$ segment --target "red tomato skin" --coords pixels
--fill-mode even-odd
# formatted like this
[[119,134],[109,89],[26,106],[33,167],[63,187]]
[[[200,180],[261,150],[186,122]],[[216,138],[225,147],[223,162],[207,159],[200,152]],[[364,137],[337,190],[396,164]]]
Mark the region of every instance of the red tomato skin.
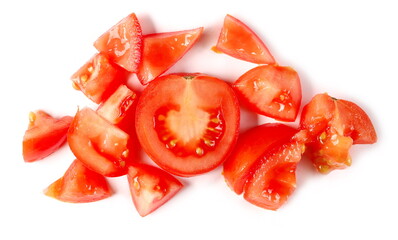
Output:
[[39,110],[34,113],[32,111],[30,114],[30,123],[24,135],[23,140],[23,157],[25,162],[33,162],[44,158],[48,156],[54,152],[62,146],[66,141],[66,135],[73,118],[70,116],[65,116],[59,119],[54,118],[48,114],[43,111]]
[[179,192],[183,186],[181,182],[173,176],[166,172],[156,167],[150,165],[137,163],[129,167],[128,174],[127,175],[133,202],[138,212],[142,217],[146,216],[154,211],[167,202]]
[[46,189],[44,191],[45,195],[52,197],[61,201],[73,203],[85,203],[97,201],[110,197],[112,195],[112,191],[109,186],[107,181],[104,176],[90,170],[83,165],[79,160],[75,160],[70,166],[66,172],[63,177],[62,177],[53,183]]
[[142,55],[142,32],[140,24],[136,15],[132,13],[120,21],[97,39],[94,43],[94,47],[99,51],[105,54],[114,62],[120,66],[128,71],[133,73],[137,72],[139,63],[140,63]]
[[239,20],[234,17],[230,15],[226,15],[224,20],[224,24],[219,37],[216,47],[217,52],[222,52],[235,58],[246,61],[258,64],[276,64],[275,60],[264,43],[249,27]]

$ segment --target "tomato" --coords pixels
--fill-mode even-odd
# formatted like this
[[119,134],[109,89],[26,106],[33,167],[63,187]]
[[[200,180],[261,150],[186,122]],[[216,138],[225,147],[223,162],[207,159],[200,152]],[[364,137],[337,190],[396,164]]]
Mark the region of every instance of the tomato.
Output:
[[236,146],[226,161],[223,166],[223,175],[227,184],[235,193],[240,194],[244,191],[244,186],[251,174],[253,174],[253,167],[258,160],[267,152],[292,138],[297,131],[296,129],[277,123],[268,123],[255,127],[240,135],[237,142]]
[[134,204],[139,214],[143,217],[154,211],[172,198],[184,185],[176,178],[164,171],[156,167],[144,164],[135,164],[129,167],[128,172],[128,179],[131,193]]
[[88,168],[102,175],[109,177],[121,176],[127,173],[126,160],[129,154],[127,143],[129,139],[129,135],[97,114],[92,110],[88,108],[85,108],[77,112],[69,129],[67,137],[70,148],[75,156]]
[[207,172],[219,166],[226,158],[235,145],[239,129],[239,107],[237,99],[232,89],[227,83],[216,78],[199,74],[173,74],[158,78],[150,83],[142,93],[137,104],[136,117],[136,126],[138,138],[144,151],[161,167],[170,173],[181,176],[191,176]]
[[94,45],[97,50],[107,55],[114,62],[123,68],[130,72],[137,72],[138,66],[141,60],[142,44],[142,33],[140,24],[135,14],[133,13],[123,19],[98,38],[95,42]]
[[352,160],[349,154],[349,150],[353,144],[365,143],[370,144],[377,142],[377,136],[373,125],[369,117],[359,106],[352,102],[333,98],[324,93],[317,95],[304,107],[300,124],[300,128],[307,130],[310,134],[308,142],[310,157],[317,170],[322,173],[328,173],[335,169],[343,169],[351,165]]
[[99,103],[108,98],[118,87],[121,84],[125,77],[123,70],[110,62],[106,55],[99,53],[93,57],[74,74],[71,78],[73,82],[73,87],[78,90],[80,90],[90,99],[95,103]]
[[40,110],[35,112],[31,112],[29,115],[29,124],[28,128],[25,133],[23,139],[23,157],[25,162],[31,162],[42,159],[54,152],[64,144],[66,140],[66,134],[71,123],[73,118],[69,116],[65,116],[59,119],[54,118],[45,112]]
[[87,168],[79,161],[75,160],[70,166],[64,175],[64,176],[59,179],[50,185],[44,192],[46,195],[65,202],[78,203],[92,202],[101,200],[111,196],[112,192],[104,176],[92,171]]
[[287,121],[293,121],[295,120],[300,108],[302,95],[300,79],[296,71],[289,67],[285,67],[273,65],[265,65],[256,67],[243,74],[233,85],[234,88],[244,103],[255,112],[278,120]]
[[196,28],[196,29],[174,32],[152,34],[144,36],[143,45],[143,56],[137,75],[141,83],[144,85],[159,76],[171,67],[188,52],[197,41],[203,32],[203,28]]
[[231,56],[238,59],[259,64],[275,64],[275,60],[264,43],[249,27],[239,20],[230,15],[226,15],[222,29],[215,49]]

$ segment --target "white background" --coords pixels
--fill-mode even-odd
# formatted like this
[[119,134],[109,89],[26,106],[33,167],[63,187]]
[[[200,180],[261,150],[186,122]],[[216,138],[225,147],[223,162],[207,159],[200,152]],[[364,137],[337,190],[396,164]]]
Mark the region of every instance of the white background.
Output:
[[[397,183],[398,159],[396,155],[398,130],[396,122],[398,73],[398,10],[393,1],[283,1],[164,1],[36,1],[0,1],[0,91],[1,117],[0,146],[1,150],[0,181],[0,239],[222,239],[349,239],[397,239],[398,192]],[[335,97],[353,101],[363,107],[372,119],[380,140],[374,145],[353,146],[351,153],[354,162],[350,168],[327,175],[318,175],[305,158],[299,165],[297,174],[298,182],[297,190],[283,207],[275,212],[262,209],[249,204],[229,190],[220,174],[221,168],[204,175],[182,180],[186,187],[169,202],[148,217],[141,218],[134,209],[125,177],[109,179],[115,193],[111,198],[99,202],[86,204],[68,204],[44,196],[42,190],[62,175],[74,158],[67,146],[42,161],[27,164],[22,160],[22,138],[28,124],[28,111],[42,109],[57,117],[74,114],[78,106],[96,107],[79,92],[72,89],[69,77],[96,52],[92,45],[98,36],[131,12],[135,12],[140,20],[144,33],[184,30],[204,26],[204,34],[196,46],[176,65],[168,72],[203,72],[231,82],[255,65],[214,53],[210,49],[216,42],[225,14],[229,13],[245,22],[264,40],[280,65],[289,65],[297,70],[302,80],[304,105],[316,93],[326,92]],[[271,120],[243,112],[242,129]]]

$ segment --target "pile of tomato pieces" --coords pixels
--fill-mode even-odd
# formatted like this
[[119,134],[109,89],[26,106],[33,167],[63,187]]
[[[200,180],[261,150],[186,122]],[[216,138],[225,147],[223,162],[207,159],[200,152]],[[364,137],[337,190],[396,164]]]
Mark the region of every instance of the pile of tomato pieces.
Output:
[[[78,110],[74,117],[67,116],[57,119],[42,111],[31,112],[29,116],[30,123],[23,140],[23,158],[28,163],[45,158],[67,142],[76,158],[63,176],[45,189],[45,194],[62,201],[75,203],[96,201],[110,197],[113,193],[106,178],[126,175],[135,207],[141,216],[148,215],[173,197],[184,186],[177,177],[189,177],[208,172],[223,164],[223,175],[228,186],[237,194],[242,194],[247,201],[262,208],[275,210],[283,205],[296,188],[296,168],[304,152],[308,152],[309,157],[316,169],[323,174],[352,165],[349,150],[353,144],[371,144],[377,141],[376,133],[369,116],[357,105],[349,101],[336,99],[324,93],[316,95],[303,109],[299,126],[295,128],[281,123],[265,123],[240,134],[240,102],[254,112],[283,122],[294,122],[300,111],[302,93],[299,75],[292,67],[278,65],[263,41],[244,23],[230,15],[226,16],[214,51],[256,64],[254,68],[245,73],[231,85],[219,79],[199,73],[162,74],[174,65],[199,40],[204,28],[198,28],[182,31],[143,35],[138,18],[133,13],[123,19],[97,39],[94,44],[98,52],[72,76],[73,87],[81,91],[90,99],[100,106],[95,110],[86,107]],[[127,80],[134,73],[145,88],[142,92],[135,92],[128,87]],[[140,157],[141,148],[155,163],[145,163]]]

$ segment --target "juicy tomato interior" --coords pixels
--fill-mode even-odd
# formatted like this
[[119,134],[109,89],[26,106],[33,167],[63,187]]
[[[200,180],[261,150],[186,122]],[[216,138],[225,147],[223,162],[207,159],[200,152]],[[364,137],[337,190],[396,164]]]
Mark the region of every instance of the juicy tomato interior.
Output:
[[127,143],[129,139],[129,135],[97,114],[97,113],[87,107],[77,112],[68,132],[68,141],[70,148],[76,157],[78,159],[88,168],[102,175],[109,177],[121,176],[127,173],[126,160],[129,154]]
[[144,85],[159,76],[167,70],[186,54],[187,51],[193,47],[203,32],[203,28],[196,28],[196,29],[174,32],[152,34],[144,36],[143,53],[143,57],[137,75],[141,83]]
[[128,168],[128,179],[131,193],[134,204],[139,214],[144,217],[154,211],[172,198],[184,185],[176,178],[164,171],[156,167],[144,164],[134,164]]
[[207,172],[215,168],[223,162],[235,144],[239,128],[239,106],[233,90],[224,82],[216,78],[198,74],[165,75],[151,82],[143,92],[137,104],[136,117],[136,126],[138,138],[145,152],[161,167],[171,173],[181,176],[191,176]]
[[98,38],[95,42],[94,45],[97,50],[105,54],[114,62],[123,68],[130,72],[137,72],[139,64],[141,60],[142,44],[142,33],[140,24],[135,14],[133,13],[123,19]]
[[40,110],[35,112],[31,112],[29,115],[29,125],[27,129],[23,138],[23,157],[25,162],[31,162],[42,159],[54,152],[64,144],[66,140],[66,135],[73,118],[69,116],[65,116],[59,119],[54,118],[45,112]]
[[293,121],[295,120],[300,108],[302,95],[300,79],[296,71],[289,67],[285,67],[273,65],[266,65],[253,68],[244,74],[233,84],[234,88],[244,103],[254,111],[258,113],[278,120],[287,121]]
[[112,195],[112,191],[109,186],[107,181],[104,176],[90,170],[83,165],[79,160],[75,160],[70,166],[64,175],[64,176],[59,179],[50,185],[44,192],[46,195],[65,202],[79,203],[92,202],[101,200],[106,198]]
[[238,59],[239,59],[259,64],[275,64],[275,60],[264,43],[249,27],[239,20],[230,15],[227,15],[224,20],[224,24],[221,31],[216,47],[216,50],[222,52]]

